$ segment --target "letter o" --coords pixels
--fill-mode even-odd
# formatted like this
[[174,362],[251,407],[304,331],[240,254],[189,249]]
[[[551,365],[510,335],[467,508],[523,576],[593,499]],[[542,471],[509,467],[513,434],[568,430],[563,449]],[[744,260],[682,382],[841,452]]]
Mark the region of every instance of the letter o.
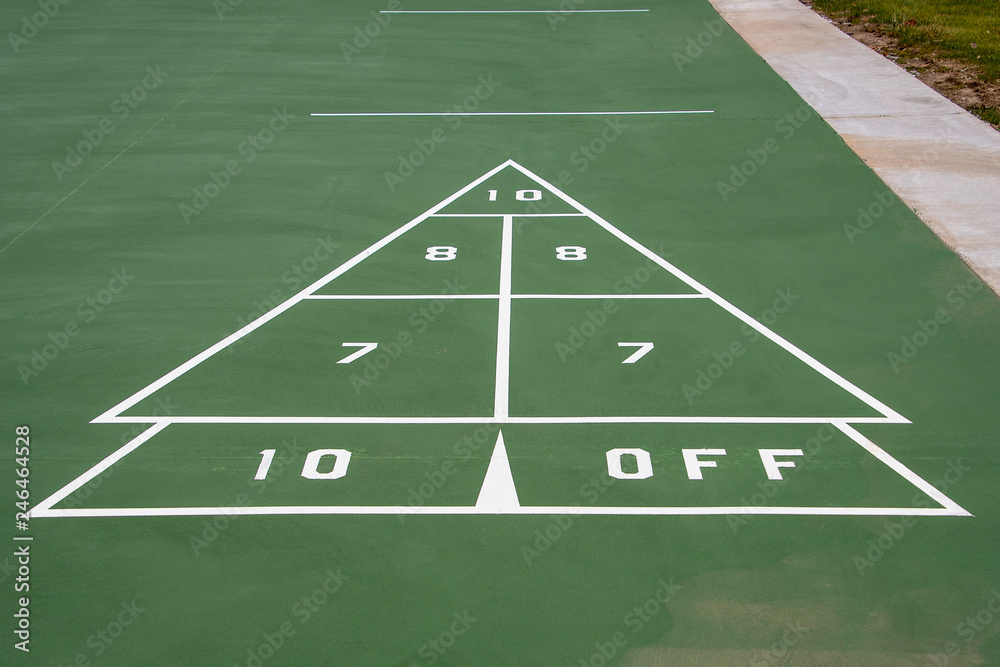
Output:
[[[651,460],[649,453],[641,448],[617,448],[607,451],[606,456],[609,476],[616,479],[646,479],[653,476]],[[636,459],[637,470],[633,473],[624,472],[622,468],[622,457],[626,455],[631,455]]]

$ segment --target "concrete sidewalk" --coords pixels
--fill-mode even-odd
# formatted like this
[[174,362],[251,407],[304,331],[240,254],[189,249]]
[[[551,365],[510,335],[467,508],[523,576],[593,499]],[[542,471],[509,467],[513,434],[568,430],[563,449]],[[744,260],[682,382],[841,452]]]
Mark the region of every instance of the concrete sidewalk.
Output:
[[887,183],[951,249],[955,250],[994,291],[1000,293],[1000,134],[890,61],[850,37],[797,0],[709,0],[723,17],[843,138],[849,146]]

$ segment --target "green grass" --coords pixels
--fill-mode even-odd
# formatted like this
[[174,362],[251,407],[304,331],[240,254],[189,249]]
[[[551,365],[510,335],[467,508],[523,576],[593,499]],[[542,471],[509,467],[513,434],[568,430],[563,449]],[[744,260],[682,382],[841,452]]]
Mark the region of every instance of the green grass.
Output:
[[826,13],[844,13],[851,21],[863,18],[881,25],[887,34],[899,40],[901,46],[914,48],[920,55],[936,54],[941,57],[954,58],[975,66],[981,70],[984,81],[1000,80],[1000,4],[990,0],[853,0],[814,0],[814,7]]

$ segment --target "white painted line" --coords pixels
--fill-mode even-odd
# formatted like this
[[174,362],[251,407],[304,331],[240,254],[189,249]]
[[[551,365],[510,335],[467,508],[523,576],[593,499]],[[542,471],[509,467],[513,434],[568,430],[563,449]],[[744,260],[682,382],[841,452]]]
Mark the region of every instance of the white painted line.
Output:
[[[424,294],[408,295],[404,294],[382,295],[367,295],[361,294],[349,295],[327,294],[316,294],[304,297],[305,300],[433,300],[437,299],[447,301],[469,299],[497,299],[501,295],[495,294]],[[700,294],[544,294],[511,294],[511,298],[516,299],[588,299],[595,300],[618,299],[706,299],[708,295]]]
[[[49,509],[32,517],[145,517],[200,516],[353,515],[496,515],[495,511],[489,511],[473,506],[418,506],[401,505],[397,506],[259,506],[114,508],[95,508]],[[562,514],[608,516],[619,515],[642,516],[707,516],[730,515],[812,516],[969,516],[944,508],[851,507],[846,508],[830,507],[723,506],[715,507],[630,507],[521,506],[502,512],[508,515],[558,515]]]
[[502,230],[499,284],[498,323],[494,419],[503,419],[509,417],[509,378],[512,262],[513,216],[504,216]]
[[378,13],[385,14],[548,14],[552,13],[571,14],[575,14],[579,13],[588,14],[629,13],[649,12],[651,9],[587,9],[583,10],[570,10],[566,11],[554,10],[382,10]]
[[475,507],[483,513],[496,514],[515,513],[520,506],[501,431],[498,436],[492,456]]
[[445,301],[469,299],[497,299],[499,295],[477,294],[428,294],[402,295],[398,294],[392,295],[348,295],[326,294],[317,294],[304,297],[305,300],[441,300]]
[[[523,116],[609,116],[632,115],[666,115],[689,114],[712,114],[715,110],[653,110],[651,111],[595,111],[573,112],[474,112],[462,113],[463,117],[474,116],[514,117]],[[441,117],[449,114],[446,112],[350,112],[348,113],[311,113],[310,116],[337,117]]]
[[928,496],[956,515],[963,516],[973,516],[935,487],[905,466],[847,423],[843,421],[836,421],[832,424],[877,458]]
[[593,299],[597,300],[612,299],[706,299],[708,295],[700,294],[597,294],[593,295],[581,294],[513,294],[512,297],[516,299]]
[[519,217],[579,217],[584,218],[589,217],[582,213],[472,213],[468,214],[458,213],[438,213],[431,217],[450,218],[500,218],[508,216]]
[[235,332],[187,361],[94,419],[91,423],[107,423],[123,412],[223,349],[247,335],[284,312],[318,290],[435,213],[511,164],[510,160],[492,169],[372,245],[288,299]]
[[145,442],[168,426],[170,422],[161,422],[153,425],[98,463],[89,470],[72,481],[48,497],[29,511],[29,517],[45,516],[52,506],[65,498],[106,470],[112,465],[136,449]]
[[123,416],[94,419],[92,423],[233,424],[487,424],[603,424],[626,423],[740,424],[834,424],[838,422],[860,424],[889,423],[910,423],[883,417],[761,417],[731,416],[599,416],[541,417],[517,417],[496,418],[483,416],[428,417],[356,416],[179,416],[166,417],[146,416]]
[[513,161],[509,160],[510,165],[525,175],[531,178],[567,203],[585,213],[598,224],[618,238],[662,267],[684,282],[781,347],[831,381],[889,419],[910,423],[900,414],[827,367],[823,364],[748,315],[650,250],[585,206],[532,172]]

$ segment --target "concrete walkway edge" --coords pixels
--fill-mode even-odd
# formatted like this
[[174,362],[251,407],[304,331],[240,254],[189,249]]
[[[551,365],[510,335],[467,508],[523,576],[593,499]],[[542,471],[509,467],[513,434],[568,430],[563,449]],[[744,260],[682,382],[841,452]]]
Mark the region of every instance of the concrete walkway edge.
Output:
[[797,0],[709,0],[725,21],[836,130],[854,151],[951,248],[995,291],[1000,293],[1000,133],[962,109],[889,60],[849,36]]

